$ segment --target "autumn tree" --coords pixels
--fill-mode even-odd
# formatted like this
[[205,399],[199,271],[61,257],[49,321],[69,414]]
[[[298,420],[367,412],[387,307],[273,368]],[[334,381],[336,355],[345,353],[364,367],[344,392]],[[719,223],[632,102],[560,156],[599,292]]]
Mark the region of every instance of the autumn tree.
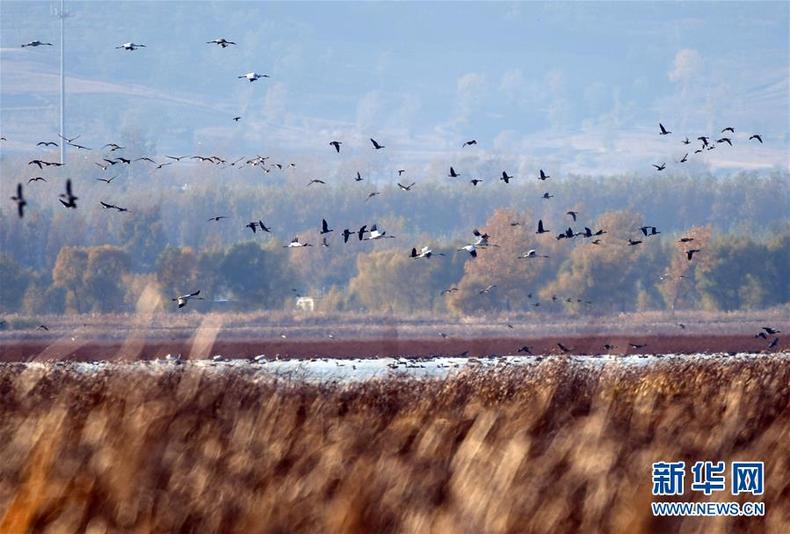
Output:
[[[281,308],[287,297],[291,294],[290,289],[296,282],[288,277],[286,252],[276,244],[265,250],[253,240],[232,246],[219,264],[220,286],[230,291],[234,300],[242,309]],[[311,253],[308,249],[291,251],[298,254]]]

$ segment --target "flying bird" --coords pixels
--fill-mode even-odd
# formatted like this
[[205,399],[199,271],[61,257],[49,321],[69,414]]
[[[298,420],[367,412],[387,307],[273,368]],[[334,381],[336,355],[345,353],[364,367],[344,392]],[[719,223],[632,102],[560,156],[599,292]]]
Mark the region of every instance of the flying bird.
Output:
[[115,143],[107,143],[109,144],[105,144],[102,148],[110,148],[110,152],[116,151],[117,150],[118,150],[126,148]]
[[46,182],[48,181],[44,178],[39,176],[40,177],[34,177],[29,179],[27,183],[29,184],[33,182],[42,181]]
[[261,74],[254,72],[250,72],[245,74],[237,76],[237,78],[242,79],[247,79],[250,83],[262,78],[267,78],[271,77],[267,74]]
[[225,48],[230,45],[236,45],[236,43],[228,40],[224,38],[217,38],[219,39],[214,39],[210,41],[207,41],[206,44],[215,44],[221,47],[221,48]]
[[545,181],[546,179],[550,178],[550,176],[545,174],[545,173],[541,168],[539,171],[539,180]]
[[384,145],[380,145],[375,139],[371,138],[370,139],[371,143],[372,143],[375,150],[379,150],[385,148],[385,146]]
[[356,232],[352,232],[348,228],[344,229],[342,235],[343,235],[344,243],[347,243],[350,236],[355,235]]
[[124,43],[119,46],[114,47],[117,49],[123,49],[129,51],[133,51],[139,48],[146,47],[146,45],[142,44],[137,44],[130,42],[128,43]]
[[478,142],[474,139],[467,141],[462,144],[462,148],[466,147],[467,146],[476,145],[477,143]]
[[56,162],[49,162],[41,160],[35,159],[28,162],[28,165],[35,165],[39,166],[40,169],[43,169],[43,166],[63,166],[64,164]]
[[395,238],[391,235],[387,235],[387,232],[378,230],[376,223],[370,227],[368,232],[368,236],[363,239],[368,240],[376,240],[384,238]]
[[207,222],[217,222],[223,219],[227,219],[229,217],[227,216],[216,216],[209,218]]
[[723,129],[722,128],[721,133],[729,132],[732,133],[735,133],[735,131],[733,127],[727,127]]
[[358,181],[363,181],[363,177],[362,179],[360,172],[357,172],[356,175],[355,181],[360,182]]
[[538,227],[536,233],[537,234],[547,233],[551,231],[549,230],[544,229],[544,227],[542,219],[540,219],[538,225]]
[[108,184],[112,182],[117,176],[114,176],[108,179],[104,178],[98,178],[95,180],[104,182]]
[[673,133],[672,132],[666,129],[663,125],[664,124],[659,123],[660,132],[659,135],[667,135],[671,133]]
[[479,294],[486,294],[492,291],[497,286],[494,284],[490,284],[484,288],[480,290],[479,289]]
[[763,142],[761,135],[757,134],[754,134],[748,138],[751,140],[755,139],[759,141],[761,145]]
[[72,192],[71,180],[67,178],[66,185],[66,193],[58,195],[60,196],[59,200],[64,207],[68,208],[77,209],[76,201],[78,198]]
[[685,153],[685,154],[679,161],[679,163],[683,163],[687,162],[688,154],[689,153]]
[[477,252],[476,248],[474,244],[468,244],[456,250],[458,251],[456,252],[464,251],[468,252],[472,257],[477,257]]
[[24,209],[28,202],[24,199],[23,192],[23,187],[21,183],[18,183],[16,195],[9,198],[17,203],[17,208],[19,218],[24,218]]
[[514,176],[507,175],[506,171],[503,171],[501,176],[500,179],[501,180],[505,182],[506,184],[510,182],[508,181],[514,178]]
[[330,229],[326,220],[327,219],[322,219],[322,230],[321,228],[320,234],[326,234],[334,231],[334,229]]
[[411,252],[410,257],[415,259],[424,258],[429,258],[433,255],[433,251],[427,246],[423,246],[418,254],[416,248],[412,248]]
[[631,246],[635,246],[640,244],[643,242],[640,240],[632,240],[630,237],[628,240],[628,245]]
[[665,170],[667,164],[663,163],[659,165],[655,164],[651,165],[655,167],[657,171],[661,171]]
[[561,343],[558,342],[557,345],[560,350],[565,353],[570,353],[573,349],[565,346]]
[[688,261],[691,261],[693,257],[694,254],[701,251],[701,249],[691,249],[686,252],[686,253]]
[[203,298],[198,296],[200,293],[200,289],[189,294],[178,296],[170,300],[178,303],[178,309],[185,307],[190,299],[203,300]]
[[548,192],[546,192],[542,195],[542,199],[549,199],[555,197]]
[[577,218],[578,212],[574,211],[567,211],[566,214],[572,217],[573,221],[576,222]]
[[722,143],[726,142],[730,146],[732,146],[732,142],[730,138],[726,137],[723,137],[719,139],[718,138],[717,143]]
[[775,335],[781,333],[781,331],[772,327],[762,327],[762,331],[763,329],[767,334],[771,335]]
[[38,40],[35,40],[21,45],[22,48],[27,47],[49,46],[53,46],[52,43],[43,42]]
[[545,255],[538,255],[536,250],[535,249],[531,249],[526,252],[527,253],[522,253],[519,257],[519,259],[540,258],[549,258],[549,256]]
[[241,120],[242,116],[236,116],[231,119],[235,122],[239,122]]
[[456,172],[452,166],[451,165],[450,170],[448,176],[453,178],[461,176],[460,175],[460,174]]
[[105,209],[115,209],[119,212],[126,212],[130,211],[126,208],[123,208],[113,204],[107,203],[100,201],[101,206]]
[[380,192],[373,192],[369,193],[366,199],[366,201],[374,197],[375,196],[380,194]]
[[306,185],[309,186],[313,184],[324,184],[325,186],[326,182],[325,181],[318,179],[313,179]]
[[476,186],[484,180],[480,179],[474,179],[470,180],[470,182],[474,186]]
[[304,242],[305,243],[300,242],[298,236],[297,236],[292,239],[292,241],[287,245],[282,246],[285,248],[297,248],[308,247],[312,246],[312,244]]
[[337,153],[340,153],[340,145],[343,143],[339,141],[331,141],[329,144],[335,148]]
[[644,236],[655,235],[662,233],[654,226],[642,226],[644,227],[639,227],[642,232]]
[[701,136],[696,139],[699,140],[703,143],[703,148],[707,147],[709,143],[709,137],[705,136]]
[[36,146],[55,146],[55,147],[59,146],[58,143],[50,141],[41,141],[36,144]]
[[416,183],[417,182],[412,182],[410,185],[406,186],[400,183],[397,183],[398,187],[403,191],[407,191],[405,192],[411,191],[411,189]]
[[681,142],[685,145],[691,144],[690,143],[690,139],[689,141],[688,137],[684,137],[686,138]]

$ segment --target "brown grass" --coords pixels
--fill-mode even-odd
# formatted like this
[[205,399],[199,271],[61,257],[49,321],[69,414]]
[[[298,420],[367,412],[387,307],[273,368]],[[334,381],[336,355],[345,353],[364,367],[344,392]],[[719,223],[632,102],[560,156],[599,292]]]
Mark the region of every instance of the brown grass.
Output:
[[[447,380],[419,381],[402,378],[339,386],[277,381],[243,369],[210,372],[195,366],[116,366],[94,373],[77,373],[72,364],[0,364],[0,532],[154,531],[159,532],[411,532],[718,531],[786,532],[790,531],[790,366],[785,355],[749,359],[729,358],[626,367],[614,363],[593,371],[553,357],[530,369],[516,368],[468,372]],[[763,460],[766,464],[765,518],[653,519],[650,510],[650,464],[655,461],[672,460]],[[687,492],[685,500],[739,500],[727,494],[700,497]]]

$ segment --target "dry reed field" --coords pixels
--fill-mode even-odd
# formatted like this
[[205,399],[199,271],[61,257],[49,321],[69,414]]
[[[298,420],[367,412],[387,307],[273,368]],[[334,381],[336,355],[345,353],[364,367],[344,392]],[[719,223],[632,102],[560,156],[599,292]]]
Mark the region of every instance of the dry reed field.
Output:
[[[0,365],[0,532],[621,532],[789,532],[790,526],[790,368],[786,354],[736,358],[665,359],[651,365],[626,367],[616,363],[584,368],[561,356],[548,358],[534,366],[465,371],[440,381],[394,378],[345,384],[320,384],[270,378],[239,367],[217,373],[194,365],[117,365],[85,373],[69,363]],[[765,517],[655,519],[651,514],[651,463],[664,460],[763,460],[766,467]],[[701,500],[741,500],[724,493]],[[685,500],[700,500],[687,489]]]

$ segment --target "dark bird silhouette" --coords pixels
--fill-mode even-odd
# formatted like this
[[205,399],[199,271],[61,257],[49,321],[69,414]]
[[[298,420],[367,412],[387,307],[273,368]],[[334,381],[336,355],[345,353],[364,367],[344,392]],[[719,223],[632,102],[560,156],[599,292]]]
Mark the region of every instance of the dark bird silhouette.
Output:
[[236,116],[231,119],[235,122],[239,122],[241,120],[242,116]]
[[100,201],[100,203],[104,209],[114,209],[118,211],[119,212],[126,212],[130,211],[126,208],[123,208],[113,204],[106,203],[102,201]]
[[227,219],[229,217],[225,216],[216,216],[209,218],[207,222],[217,222],[223,219]]
[[628,245],[631,246],[635,246],[642,243],[642,241],[640,240],[633,240],[629,238],[628,241]]
[[215,44],[221,47],[221,48],[225,48],[229,46],[230,45],[236,45],[236,43],[231,41],[229,41],[224,38],[220,38],[209,41],[207,41],[206,44]]
[[551,231],[549,230],[544,229],[544,227],[542,219],[540,219],[538,225],[538,227],[536,233],[537,234],[547,233]]
[[29,179],[27,183],[29,184],[33,182],[42,181],[46,182],[48,181],[44,178],[39,176],[40,177],[34,177]]
[[572,352],[573,349],[565,346],[561,343],[558,342],[557,345],[558,347],[562,352],[567,354],[568,353]]
[[484,180],[480,179],[474,179],[470,180],[470,182],[474,186],[476,186]]
[[40,324],[37,328],[37,330],[40,330],[49,331],[49,329],[46,325],[42,324]]
[[17,203],[17,208],[19,218],[24,218],[24,209],[27,204],[23,194],[23,187],[21,183],[18,183],[17,187],[17,191],[15,196],[10,197],[13,201]]
[[666,129],[663,125],[664,124],[659,123],[660,133],[658,134],[663,135],[667,135],[671,133],[673,133],[672,132]]
[[506,171],[503,171],[501,177],[499,178],[507,184],[508,184],[510,180],[514,178],[514,176],[511,176],[507,175]]
[[661,171],[665,170],[666,166],[665,162],[659,165],[655,164],[652,165],[658,170],[656,171]]
[[544,181],[549,178],[550,178],[550,176],[545,174],[545,173],[541,168],[539,171],[539,179]]
[[750,141],[754,139],[758,140],[761,143],[759,144],[763,144],[763,141],[761,135],[757,134],[753,134],[753,135],[749,137],[749,139]]
[[313,184],[324,184],[325,186],[326,182],[325,181],[318,179],[313,179],[306,185],[309,186]]
[[544,199],[549,199],[555,197],[548,192],[545,192],[542,196],[541,198]]
[[681,243],[685,243],[689,242],[694,241],[694,238],[692,237],[683,237],[677,242]]
[[173,156],[167,155],[164,157],[171,159],[176,160],[174,161],[179,161],[188,157],[190,156]]
[[723,137],[719,139],[718,138],[717,143],[722,143],[726,142],[730,146],[732,146],[732,142],[730,138],[726,137]]
[[707,147],[709,143],[709,137],[705,136],[701,136],[696,139],[699,140],[703,143],[703,148]]
[[37,143],[36,146],[46,146],[44,147],[52,146],[56,146],[54,147],[60,146],[55,142],[43,141]]
[[694,151],[695,154],[702,153],[703,151],[703,149],[701,148]]
[[258,226],[260,230],[267,233],[271,233],[271,231],[270,227],[267,227],[260,219],[258,222]]
[[735,133],[735,131],[733,127],[727,127],[723,129],[722,128],[721,133],[729,132],[732,133]]
[[102,148],[110,148],[110,152],[116,151],[117,150],[118,150],[126,148],[115,143],[107,143],[109,144],[105,144]]
[[329,144],[335,148],[337,153],[340,153],[340,145],[343,143],[339,141],[331,141]]
[[49,46],[53,46],[52,43],[43,42],[38,40],[35,40],[21,45],[22,48],[27,47]]
[[461,175],[457,173],[451,165],[449,173],[449,175],[447,176],[455,178],[460,176]]
[[329,245],[327,241],[326,237],[322,237],[321,246],[324,247],[329,247]]
[[647,344],[643,344],[629,343],[629,346],[634,349],[638,349],[636,350],[643,348],[647,346]]
[[249,223],[245,225],[245,227],[250,228],[254,234],[256,233],[257,229],[257,222],[253,221],[254,222],[249,222]]
[[366,201],[374,197],[375,196],[380,194],[380,192],[373,192],[369,193],[366,199]]
[[687,162],[688,154],[687,152],[679,161],[679,163],[683,163]]
[[406,186],[400,183],[397,183],[398,187],[402,190],[407,192],[410,191],[411,191],[411,189],[416,183],[417,182],[412,182],[410,185]]
[[577,218],[578,212],[574,211],[567,211],[566,214],[571,216],[574,222],[576,222]]
[[781,331],[772,327],[762,327],[762,330],[766,332],[767,334],[771,335],[775,335],[781,333]]
[[321,235],[326,234],[334,231],[334,229],[330,229],[326,220],[322,218],[322,228],[320,232]]
[[768,346],[769,349],[773,349],[774,348],[778,345],[779,339],[778,337],[775,337],[770,343]]
[[517,352],[520,353],[532,354],[531,349],[527,346],[525,345],[518,349]]
[[350,236],[354,235],[355,233],[346,228],[345,230],[344,228],[342,235],[343,235],[344,243],[347,243]]
[[658,229],[654,226],[644,226],[640,228],[640,229],[645,236],[654,235],[660,234],[661,232],[656,230]]
[[91,148],[86,146],[74,143],[68,142],[68,145],[81,150],[92,150]]
[[467,146],[476,145],[477,143],[478,142],[474,139],[467,141],[462,144],[462,148],[466,147]]
[[49,162],[41,160],[35,159],[28,162],[28,165],[35,165],[39,166],[40,169],[43,169],[43,166],[56,166],[58,167],[63,165],[62,163],[54,162]]
[[156,164],[158,163],[151,158],[149,157],[140,157],[133,160],[134,161],[147,161],[154,164]]
[[397,171],[398,173],[399,178],[402,174],[406,172],[405,169],[401,169]]
[[98,178],[95,180],[104,182],[108,184],[112,182],[117,176],[114,176],[108,179],[102,178]]
[[128,43],[124,43],[119,46],[114,47],[117,49],[123,49],[128,51],[132,51],[136,50],[139,48],[147,47],[143,44],[137,44],[130,42]]
[[380,145],[375,139],[371,138],[370,139],[371,143],[372,143],[375,150],[379,150],[385,148],[385,146],[384,145]]
[[701,251],[701,249],[691,249],[687,251],[686,252],[686,253],[688,261],[691,261],[693,257],[694,254]]
[[365,234],[367,230],[367,225],[363,225],[357,232],[358,237],[359,241],[363,240]]
[[768,337],[768,335],[764,332],[759,332],[753,337],[756,338],[767,339]]
[[685,145],[691,144],[690,143],[690,139],[689,141],[688,137],[684,137],[686,138],[681,142]]
[[131,159],[124,158],[119,156],[117,159],[119,163],[120,162],[129,165],[131,164]]
[[363,177],[362,179],[360,172],[357,172],[356,175],[355,181],[360,182],[358,181],[363,181]]
[[73,209],[77,208],[76,200],[79,198],[73,194],[72,191],[71,180],[67,178],[66,185],[66,193],[58,196],[60,196],[59,200],[64,207]]
[[459,291],[459,288],[454,286],[443,290],[442,290],[440,294],[442,295],[449,294],[454,292]]

